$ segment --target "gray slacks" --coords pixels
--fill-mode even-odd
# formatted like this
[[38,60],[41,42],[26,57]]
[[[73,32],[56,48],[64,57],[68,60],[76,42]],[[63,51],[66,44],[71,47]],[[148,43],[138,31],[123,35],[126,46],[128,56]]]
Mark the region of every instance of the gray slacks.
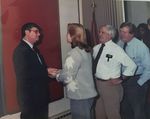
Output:
[[77,100],[71,99],[70,100],[71,111],[72,119],[94,119],[92,118],[93,114],[92,115],[93,111],[93,106],[94,98],[90,98],[88,99]]

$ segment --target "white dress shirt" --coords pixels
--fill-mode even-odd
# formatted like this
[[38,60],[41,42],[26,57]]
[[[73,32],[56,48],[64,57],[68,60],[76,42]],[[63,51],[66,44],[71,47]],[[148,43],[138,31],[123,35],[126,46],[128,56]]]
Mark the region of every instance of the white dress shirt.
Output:
[[[24,39],[22,40],[27,43],[31,48],[32,49],[33,49],[33,45],[28,41]],[[42,62],[38,53],[36,53],[37,56],[40,63],[42,64]]]
[[[106,42],[100,58],[98,62],[95,75],[97,78],[101,78],[102,79],[107,80],[120,77],[121,73],[121,65],[125,66],[125,70],[123,71],[123,75],[127,76],[131,76],[134,75],[135,71],[137,67],[136,65],[124,51],[122,48],[110,40],[111,41]],[[100,47],[101,47],[101,44],[96,45],[93,49],[93,54],[94,60],[98,52]]]
[[30,42],[25,39],[22,40],[27,43],[32,49],[33,47],[33,46]]

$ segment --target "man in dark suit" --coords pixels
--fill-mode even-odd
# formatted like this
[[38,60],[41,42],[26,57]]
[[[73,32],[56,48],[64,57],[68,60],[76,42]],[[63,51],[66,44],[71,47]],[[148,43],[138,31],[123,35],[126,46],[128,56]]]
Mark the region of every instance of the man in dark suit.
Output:
[[23,119],[48,119],[48,110],[49,92],[49,79],[48,74],[50,74],[56,72],[56,69],[52,68],[47,68],[43,58],[38,51],[37,47],[35,45],[36,42],[39,41],[41,27],[34,23],[28,23],[22,26],[22,37],[21,41],[14,51],[13,58],[14,66],[16,75],[17,83],[17,90],[18,102],[20,107],[21,113],[20,118]]

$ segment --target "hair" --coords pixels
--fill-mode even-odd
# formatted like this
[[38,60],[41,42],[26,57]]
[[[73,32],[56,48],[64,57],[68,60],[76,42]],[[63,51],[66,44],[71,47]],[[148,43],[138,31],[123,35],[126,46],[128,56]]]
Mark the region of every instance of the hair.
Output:
[[[143,42],[149,47],[148,45],[149,43],[150,34],[148,28],[147,24],[146,23],[142,23],[138,25],[137,30],[136,36],[139,40],[143,40]],[[142,30],[142,31],[141,32],[141,30]]]
[[31,28],[35,27],[40,31],[41,31],[41,27],[35,23],[30,22],[25,24],[24,24],[21,29],[21,31],[22,39],[25,35],[25,31],[27,30],[31,30]]
[[147,29],[147,24],[145,23],[140,23],[137,28],[138,30],[140,28]]
[[140,29],[141,27],[144,31],[144,33],[147,33],[148,32],[148,28],[146,23],[140,23],[137,28],[137,33],[140,34]]
[[114,38],[112,38],[112,41],[115,43],[117,43],[119,39],[119,32],[117,28],[115,30],[116,32]]
[[147,24],[150,25],[150,18],[147,19]]
[[88,46],[90,46],[92,48],[94,46],[94,42],[95,41],[91,40],[91,34],[89,29],[85,28],[86,36]]
[[136,32],[136,26],[130,22],[123,22],[120,26],[120,28],[127,27],[129,28],[129,33],[134,35]]
[[70,23],[68,24],[67,33],[71,34],[70,35],[72,40],[71,46],[72,44],[72,48],[79,47],[80,49],[84,49],[86,52],[90,52],[91,50],[92,49],[88,46],[87,42],[86,33],[84,28],[83,25],[82,25],[78,23]]
[[115,37],[116,33],[116,29],[111,25],[105,25],[103,26],[107,29],[107,33],[110,35],[111,35],[112,39]]

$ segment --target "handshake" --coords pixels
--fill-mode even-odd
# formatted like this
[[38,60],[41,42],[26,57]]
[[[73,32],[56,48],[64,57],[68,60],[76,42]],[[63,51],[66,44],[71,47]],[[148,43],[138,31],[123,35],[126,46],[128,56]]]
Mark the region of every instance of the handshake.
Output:
[[52,78],[56,78],[56,75],[59,73],[60,69],[54,68],[47,68],[48,74],[49,77]]
[[68,91],[75,92],[78,88],[78,86],[77,83],[78,85],[77,81],[72,78],[72,75],[71,77],[67,75],[67,73],[62,72],[62,70],[61,69],[51,68],[47,68],[48,74],[49,77],[52,78],[57,78],[55,79],[59,82],[63,82],[65,84]]

